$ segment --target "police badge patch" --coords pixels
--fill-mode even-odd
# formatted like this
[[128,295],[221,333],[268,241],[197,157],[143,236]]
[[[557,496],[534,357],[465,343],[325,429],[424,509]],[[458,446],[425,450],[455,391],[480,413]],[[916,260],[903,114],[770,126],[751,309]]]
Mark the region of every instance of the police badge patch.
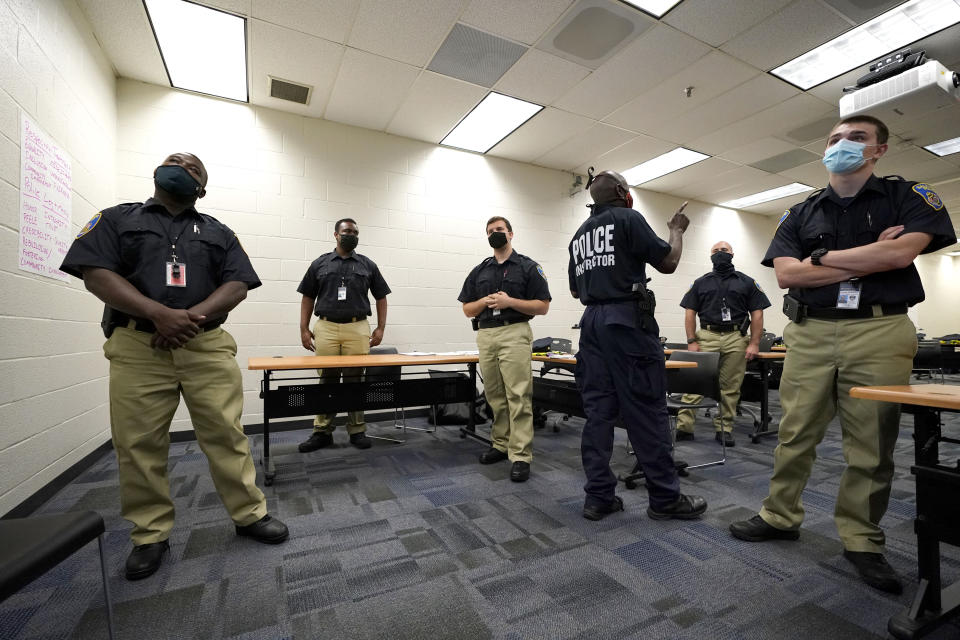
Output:
[[790,209],[787,209],[782,215],[779,219],[777,224],[777,228],[780,228],[779,227],[789,215],[790,213]]
[[912,187],[912,190],[921,196],[930,207],[937,211],[942,210],[944,206],[942,201],[936,192],[933,191],[929,184],[919,183]]
[[547,278],[542,267],[538,264],[536,268],[537,268],[537,272],[546,280]]
[[92,231],[102,217],[102,212],[99,212],[93,216],[80,231],[75,238],[78,239],[82,237],[91,231]]

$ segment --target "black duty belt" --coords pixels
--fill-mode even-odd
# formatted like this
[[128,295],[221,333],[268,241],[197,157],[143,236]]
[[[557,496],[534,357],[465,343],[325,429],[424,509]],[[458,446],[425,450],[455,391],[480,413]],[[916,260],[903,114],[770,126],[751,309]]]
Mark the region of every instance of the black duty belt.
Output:
[[484,329],[500,327],[515,324],[529,322],[525,319],[510,320],[498,319],[490,320],[479,321],[478,325],[479,329]]
[[326,316],[320,316],[319,320],[340,324],[345,324],[357,322],[366,318],[364,317],[337,318]]
[[[131,318],[127,324],[127,328],[134,329],[141,332],[150,333],[155,333],[156,331],[155,325],[150,320],[140,319],[135,319]],[[223,319],[217,319],[204,324],[200,326],[201,331],[209,331],[222,325],[224,321]]]
[[702,327],[709,331],[720,333],[726,333],[736,331],[740,328],[738,324],[707,324]]
[[907,305],[902,303],[900,304],[893,304],[871,305],[857,309],[820,308],[812,307],[807,307],[806,312],[806,317],[824,320],[834,320],[859,319],[892,315],[901,315],[907,313]]

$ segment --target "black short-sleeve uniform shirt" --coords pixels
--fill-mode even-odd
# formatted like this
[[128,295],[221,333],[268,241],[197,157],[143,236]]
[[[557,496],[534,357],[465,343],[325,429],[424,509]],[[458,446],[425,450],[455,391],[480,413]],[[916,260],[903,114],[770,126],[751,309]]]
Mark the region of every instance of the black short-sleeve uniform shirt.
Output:
[[[370,316],[371,309],[367,292],[372,294],[375,300],[380,300],[392,292],[377,266],[371,259],[352,250],[344,259],[335,251],[320,256],[312,262],[297,289],[299,293],[315,300],[314,309],[315,315],[337,321]],[[338,300],[338,291],[341,286],[346,288],[346,299]]]
[[[465,280],[458,299],[461,303],[472,302],[501,290],[514,299],[551,301],[547,280],[543,270],[534,260],[513,250],[504,263],[498,263],[494,256],[489,257],[472,269]],[[500,315],[494,316],[491,308],[485,308],[477,317],[478,321],[500,320],[512,322],[528,321],[533,317],[511,308],[501,310]]]
[[[723,276],[713,271],[695,280],[680,302],[681,307],[694,310],[698,313],[701,325],[739,324],[753,311],[766,309],[771,306],[770,301],[755,280],[742,272],[734,271]],[[730,320],[723,320],[721,309],[725,306],[730,310]]]
[[[127,203],[106,209],[92,218],[73,242],[60,268],[67,273],[82,279],[82,267],[97,267],[111,270],[126,278],[141,294],[174,309],[187,309],[203,301],[224,282],[237,281],[245,283],[250,290],[262,285],[247,255],[233,231],[211,216],[199,213],[192,207],[173,217],[160,202],[152,198],[143,203]],[[185,265],[186,287],[168,286],[166,282],[166,265],[176,254],[177,262]],[[128,318],[123,314],[106,306],[104,322],[110,324],[123,324]]]
[[[934,236],[922,253],[929,253],[954,244],[957,239],[947,211],[939,197],[928,185],[904,180],[897,177],[883,179],[872,175],[853,198],[840,198],[829,186],[786,211],[781,218],[774,237],[762,262],[765,266],[772,267],[775,257],[792,257],[802,261],[816,249],[839,250],[857,247],[875,242],[882,231],[892,226],[905,225],[902,233],[923,232]],[[912,264],[904,268],[870,274],[861,279],[860,305],[905,303],[911,306],[924,300],[924,292],[916,267]],[[803,303],[816,308],[836,308],[840,283],[810,288],[791,288],[789,294]]]
[[569,286],[584,305],[599,304],[633,299],[634,284],[646,282],[646,263],[660,264],[671,250],[670,245],[655,234],[643,217],[636,210],[604,204],[593,206],[591,215],[576,232],[568,248],[569,256],[568,270]]

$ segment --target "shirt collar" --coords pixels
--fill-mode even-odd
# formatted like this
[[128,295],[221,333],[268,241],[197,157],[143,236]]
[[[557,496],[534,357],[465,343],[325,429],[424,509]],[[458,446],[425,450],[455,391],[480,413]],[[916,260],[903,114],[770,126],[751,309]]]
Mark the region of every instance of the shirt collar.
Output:
[[356,250],[350,251],[346,257],[342,257],[335,249],[331,253],[331,261],[338,259],[342,260],[353,259],[357,259],[357,255]]
[[[143,202],[142,209],[158,209],[163,212],[169,214],[169,212],[163,204],[163,203],[152,197]],[[197,217],[201,217],[193,204],[178,215],[188,214]]]
[[[874,191],[886,195],[883,185],[883,181],[872,173],[871,175],[853,199],[856,200],[862,194],[867,191]],[[823,200],[828,198],[836,202],[841,199],[829,184],[824,190],[814,198],[814,205],[820,205]]]

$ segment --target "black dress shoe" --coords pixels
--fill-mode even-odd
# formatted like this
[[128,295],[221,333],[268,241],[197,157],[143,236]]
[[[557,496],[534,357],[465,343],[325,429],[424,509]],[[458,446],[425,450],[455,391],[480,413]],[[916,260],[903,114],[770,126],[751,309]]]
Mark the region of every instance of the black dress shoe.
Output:
[[129,580],[139,580],[148,577],[156,572],[160,567],[164,553],[170,549],[167,541],[158,542],[135,546],[126,560],[125,577]]
[[309,438],[298,446],[299,451],[303,453],[309,452],[333,445],[333,439],[332,434],[322,432],[314,431]]
[[647,513],[650,518],[655,520],[678,519],[693,519],[697,518],[705,512],[707,508],[707,503],[705,499],[699,496],[689,496],[682,494],[674,503],[655,509],[651,506],[647,508]]
[[612,502],[604,505],[589,505],[585,504],[583,510],[583,517],[590,520],[597,521],[602,519],[612,513],[624,510],[623,500],[618,496],[615,496]]
[[882,554],[870,552],[856,552],[844,550],[843,555],[854,565],[863,581],[874,588],[893,594],[902,594],[902,585],[898,576],[887,562]]
[[736,445],[733,435],[729,432],[716,432],[715,439],[718,443],[721,442],[727,447],[735,447]]
[[480,464],[491,464],[505,460],[508,458],[507,453],[498,449],[492,447],[479,457]]
[[270,544],[278,544],[283,542],[288,539],[289,533],[288,529],[285,524],[269,515],[267,515],[259,520],[249,525],[243,526],[236,526],[236,533],[241,536],[250,537],[259,542]]
[[769,540],[797,540],[799,537],[799,530],[787,530],[776,528],[769,524],[757,514],[748,520],[735,522],[730,525],[729,529],[736,538],[746,541],[753,542],[757,542]]
[[364,432],[360,432],[349,435],[350,444],[359,449],[369,449],[372,445],[371,441]]
[[676,441],[691,441],[695,439],[694,433],[686,431],[680,430],[678,429],[676,432]]
[[530,464],[526,462],[518,461],[512,463],[510,475],[511,482],[525,482],[530,477]]

